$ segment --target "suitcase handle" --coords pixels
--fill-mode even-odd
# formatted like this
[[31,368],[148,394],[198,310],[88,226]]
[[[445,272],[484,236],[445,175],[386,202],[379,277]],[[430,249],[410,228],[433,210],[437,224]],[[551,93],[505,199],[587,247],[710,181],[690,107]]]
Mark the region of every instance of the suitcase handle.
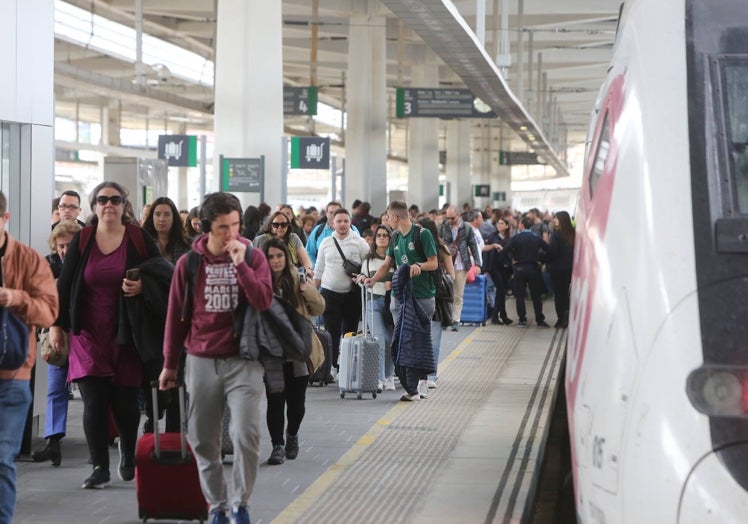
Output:
[[154,457],[161,462],[173,464],[174,463],[183,463],[189,461],[186,438],[187,428],[187,423],[185,413],[185,385],[180,383],[178,386],[180,422],[180,436],[181,452],[177,458],[174,452],[165,452],[162,457],[160,446],[160,433],[158,411],[158,391],[159,383],[157,379],[151,382],[152,391],[153,413],[154,425],[153,429],[154,439]]
[[362,283],[358,283],[359,287],[361,288],[362,298],[362,310],[363,330],[363,334],[373,338],[375,337],[373,328],[374,320],[374,314],[373,301],[374,297],[373,293],[368,292],[367,286]]

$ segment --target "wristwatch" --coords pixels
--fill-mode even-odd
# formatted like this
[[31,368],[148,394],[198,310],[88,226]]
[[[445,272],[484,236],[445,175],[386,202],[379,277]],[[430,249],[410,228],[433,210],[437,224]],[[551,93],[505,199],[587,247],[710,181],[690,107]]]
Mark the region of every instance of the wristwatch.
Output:
[[422,269],[421,265],[422,264],[418,262],[414,264],[420,268],[418,269]]

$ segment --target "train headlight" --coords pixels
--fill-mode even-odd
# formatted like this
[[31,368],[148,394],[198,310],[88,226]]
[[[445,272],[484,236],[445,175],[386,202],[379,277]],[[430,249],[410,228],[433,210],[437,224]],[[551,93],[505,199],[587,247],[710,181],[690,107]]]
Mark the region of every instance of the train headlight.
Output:
[[710,416],[735,417],[744,417],[748,415],[748,374],[743,368],[719,367],[708,366],[696,369],[689,374],[687,381],[687,394],[693,406],[700,412]]

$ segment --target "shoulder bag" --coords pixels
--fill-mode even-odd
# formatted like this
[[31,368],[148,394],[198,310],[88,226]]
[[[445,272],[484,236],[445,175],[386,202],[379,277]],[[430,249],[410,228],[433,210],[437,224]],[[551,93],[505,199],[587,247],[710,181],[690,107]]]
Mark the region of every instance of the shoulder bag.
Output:
[[343,260],[343,267],[345,272],[348,276],[353,277],[361,273],[361,264],[356,263],[351,261],[346,258],[337,240],[333,233],[333,241]]
[[29,327],[17,316],[4,307],[0,307],[0,369],[7,370],[16,370],[23,366],[28,354],[29,344]]

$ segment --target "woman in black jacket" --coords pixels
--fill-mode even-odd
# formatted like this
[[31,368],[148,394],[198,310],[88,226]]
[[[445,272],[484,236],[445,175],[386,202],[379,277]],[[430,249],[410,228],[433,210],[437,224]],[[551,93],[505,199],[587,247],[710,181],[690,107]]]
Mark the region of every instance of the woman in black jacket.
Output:
[[90,204],[96,215],[91,226],[84,228],[74,236],[66,255],[58,285],[60,312],[56,323],[50,330],[50,343],[57,349],[63,344],[63,329],[70,329],[69,379],[78,383],[84,404],[83,425],[94,469],[91,476],[83,482],[83,489],[103,488],[110,482],[109,461],[109,434],[108,423],[110,406],[120,435],[119,477],[126,482],[134,478],[134,459],[139,419],[138,392],[143,379],[142,361],[134,347],[120,345],[117,340],[121,297],[132,297],[142,293],[142,282],[128,271],[147,259],[160,256],[157,245],[139,226],[131,224],[132,219],[125,213],[128,192],[116,182],[102,182],[91,193]]
[[[508,317],[505,306],[506,292],[509,288],[509,283],[511,279],[512,269],[511,260],[500,250],[489,251],[490,256],[488,262],[489,273],[494,284],[495,290],[494,306],[491,313],[491,322],[495,325],[508,325],[514,322]],[[510,227],[508,221],[502,217],[496,219],[496,226],[497,230],[488,237],[486,244],[498,244],[503,248],[509,240],[510,236]]]
[[554,294],[554,300],[557,317],[556,327],[567,328],[570,304],[570,286],[573,266],[575,233],[569,214],[565,211],[558,211],[553,220],[553,230],[550,240],[550,252],[551,260],[547,265],[551,278]]

